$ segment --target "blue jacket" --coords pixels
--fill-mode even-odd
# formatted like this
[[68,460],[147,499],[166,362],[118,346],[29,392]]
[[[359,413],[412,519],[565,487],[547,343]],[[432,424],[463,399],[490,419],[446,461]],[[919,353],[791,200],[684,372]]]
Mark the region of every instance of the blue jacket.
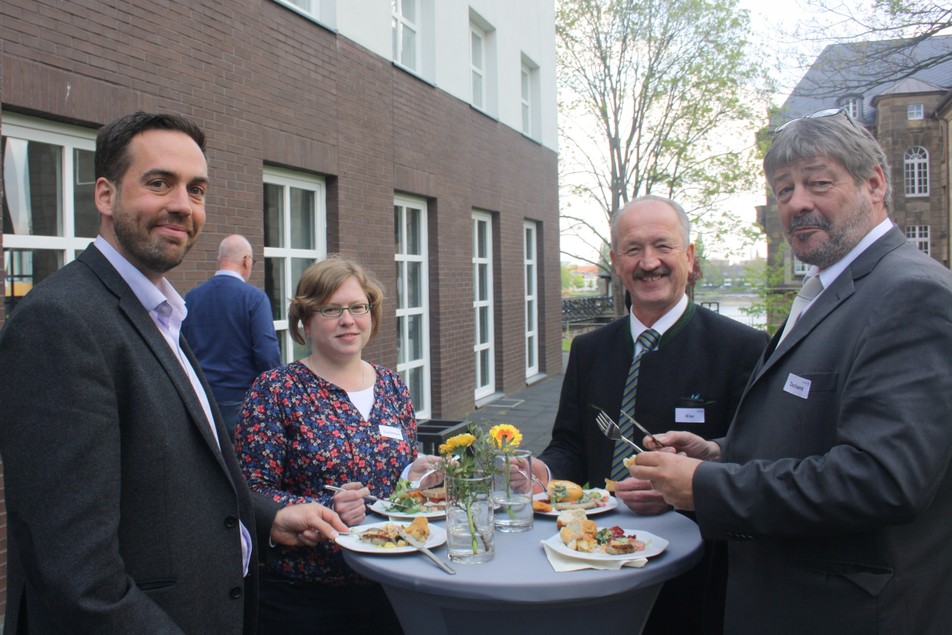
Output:
[[269,299],[265,293],[235,276],[219,272],[213,278],[190,291],[185,298],[188,313],[182,327],[182,333],[197,357],[218,402],[238,402],[243,400],[245,393],[259,374],[281,364],[281,355],[273,324]]

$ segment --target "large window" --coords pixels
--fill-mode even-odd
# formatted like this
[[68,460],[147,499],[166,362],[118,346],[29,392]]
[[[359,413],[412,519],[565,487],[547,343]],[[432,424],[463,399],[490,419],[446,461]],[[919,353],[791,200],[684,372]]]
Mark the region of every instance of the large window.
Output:
[[283,359],[287,361],[307,356],[310,351],[292,341],[289,329],[288,311],[289,303],[301,274],[313,262],[326,256],[325,187],[322,179],[305,174],[274,168],[266,168],[264,172],[264,224],[265,290],[270,300],[274,322]]
[[94,172],[95,131],[5,113],[2,128],[3,183],[3,231],[5,289],[4,314],[8,316],[20,299],[38,283],[75,258],[98,234],[99,214],[94,202],[95,177]]
[[392,16],[392,52],[394,61],[412,71],[419,73],[421,69],[420,58],[419,34],[421,13],[420,8],[420,0],[391,0]]
[[487,213],[474,211],[472,216],[473,220],[473,256],[472,260],[473,272],[474,350],[475,360],[475,391],[474,396],[476,400],[492,395],[495,391],[495,377],[494,373],[495,361],[494,330],[493,326],[494,314],[492,216]]
[[905,232],[908,241],[914,245],[921,251],[928,255],[931,254],[930,243],[930,226],[926,225],[916,225],[914,226],[906,226]]
[[928,151],[924,148],[920,146],[915,146],[906,151],[904,157],[904,184],[906,196],[929,196],[929,158]]
[[428,211],[424,200],[397,196],[394,203],[397,341],[397,369],[409,389],[417,418],[429,418],[431,409],[430,398],[429,326],[428,317],[429,313],[426,216]]
[[537,250],[538,232],[536,223],[526,221],[524,225],[524,284],[525,294],[524,298],[525,328],[525,359],[526,377],[529,378],[540,373],[539,356],[538,305],[538,259]]

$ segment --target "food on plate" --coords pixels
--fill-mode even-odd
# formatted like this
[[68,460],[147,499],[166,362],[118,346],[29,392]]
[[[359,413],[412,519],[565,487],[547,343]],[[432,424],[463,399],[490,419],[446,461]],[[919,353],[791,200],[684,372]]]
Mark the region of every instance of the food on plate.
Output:
[[597,526],[594,521],[588,519],[584,510],[579,509],[565,510],[558,517],[556,523],[560,530],[559,534],[561,539],[570,549],[583,552],[594,552],[598,545],[596,539]]
[[[585,489],[573,482],[562,480],[550,480],[547,489],[548,500],[543,498],[541,502],[551,504],[552,510],[559,511],[567,509],[593,509],[607,505],[610,494],[604,489]],[[545,511],[540,509],[534,505],[534,509],[538,511]]]
[[646,550],[646,543],[637,539],[636,534],[626,535],[624,530],[617,526],[606,528],[598,529],[593,521],[587,519],[582,521],[577,518],[567,519],[567,524],[560,529],[560,538],[567,548],[580,552],[591,553],[603,553],[609,555],[622,555],[635,553]]
[[534,499],[532,505],[534,511],[543,512],[547,513],[553,511],[552,505],[546,501],[539,499]]
[[569,524],[571,521],[576,520],[583,521],[587,519],[587,515],[584,509],[568,509],[560,512],[556,520],[556,527],[561,528]]
[[411,537],[421,542],[425,543],[430,534],[430,530],[427,518],[421,516],[414,519],[410,524],[405,526],[400,524],[391,522],[362,530],[357,529],[353,532],[360,540],[377,546],[382,549],[388,549],[409,546],[406,540],[400,536],[400,529],[404,529]]
[[425,513],[445,510],[446,502],[446,491],[444,487],[421,490],[412,488],[411,482],[405,479],[399,479],[393,494],[388,498],[389,510],[408,514]]

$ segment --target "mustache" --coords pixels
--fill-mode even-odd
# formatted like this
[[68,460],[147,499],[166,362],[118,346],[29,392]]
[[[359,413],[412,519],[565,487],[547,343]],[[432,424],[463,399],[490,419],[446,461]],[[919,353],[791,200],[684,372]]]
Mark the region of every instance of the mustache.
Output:
[[635,276],[638,279],[642,279],[647,276],[654,276],[658,275],[662,276],[666,276],[671,274],[671,270],[664,266],[660,266],[650,271],[642,270],[638,271]]
[[790,233],[802,227],[815,227],[827,231],[831,229],[832,225],[828,220],[817,214],[805,214],[805,215],[794,217],[790,222],[787,228],[787,232]]

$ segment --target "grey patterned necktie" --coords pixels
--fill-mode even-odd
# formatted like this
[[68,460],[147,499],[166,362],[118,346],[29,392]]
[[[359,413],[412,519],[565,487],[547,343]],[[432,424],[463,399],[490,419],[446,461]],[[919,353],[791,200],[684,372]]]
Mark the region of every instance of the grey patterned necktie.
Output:
[[[638,383],[641,356],[646,352],[654,349],[660,339],[660,334],[651,328],[641,332],[636,342],[641,345],[640,351],[635,353],[630,367],[622,400],[621,411],[627,413],[633,418],[635,414],[634,409]],[[623,462],[624,458],[630,455],[632,448],[622,441],[617,441],[614,450],[611,473],[613,480],[622,480],[628,476],[628,471]],[[631,440],[634,428],[630,420],[625,417],[621,417],[619,422],[622,435]]]
[[780,338],[777,342],[777,347],[785,339],[805,309],[822,290],[823,286],[821,281],[818,275],[805,277],[801,290],[798,293],[791,306],[791,310]]

